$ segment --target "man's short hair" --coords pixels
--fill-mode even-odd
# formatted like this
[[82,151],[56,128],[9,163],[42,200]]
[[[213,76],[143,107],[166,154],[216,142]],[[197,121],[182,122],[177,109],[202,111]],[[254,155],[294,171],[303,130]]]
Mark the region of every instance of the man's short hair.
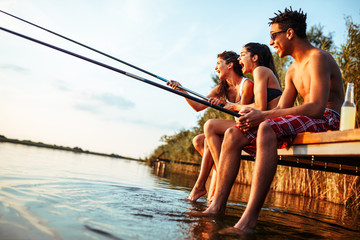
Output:
[[278,23],[281,29],[282,30],[286,30],[290,28],[292,28],[297,36],[300,38],[307,38],[306,33],[306,26],[307,26],[306,22],[307,14],[305,13],[300,9],[297,11],[292,10],[292,7],[289,8],[291,9],[285,8],[284,12],[278,11],[280,13],[274,13],[276,16],[272,18],[269,18],[270,22],[269,21],[269,25],[271,25],[275,23]]

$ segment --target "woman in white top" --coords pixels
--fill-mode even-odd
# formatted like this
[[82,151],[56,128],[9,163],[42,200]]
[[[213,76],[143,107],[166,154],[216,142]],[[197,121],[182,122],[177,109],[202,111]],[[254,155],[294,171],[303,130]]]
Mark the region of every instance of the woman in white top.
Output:
[[[220,81],[218,85],[210,91],[207,97],[212,104],[221,105],[219,104],[229,105],[229,102],[244,105],[252,103],[254,98],[253,91],[253,82],[243,76],[242,68],[238,60],[238,55],[232,51],[225,51],[218,55],[215,70],[218,74]],[[205,186],[207,179],[214,164],[214,161],[210,152],[207,146],[204,133],[194,137],[193,143],[195,148],[202,156],[201,168],[199,176],[195,185],[189,196],[188,200],[195,201],[207,192]],[[222,121],[219,119],[213,119],[214,126],[220,134],[224,134],[227,128],[232,127],[236,125],[235,121]],[[196,111],[204,110],[207,106],[192,100],[186,99],[190,106]],[[177,87],[181,84],[175,81],[171,81],[168,85],[175,89],[183,92],[187,92]],[[215,162],[215,167],[216,169],[217,162]]]

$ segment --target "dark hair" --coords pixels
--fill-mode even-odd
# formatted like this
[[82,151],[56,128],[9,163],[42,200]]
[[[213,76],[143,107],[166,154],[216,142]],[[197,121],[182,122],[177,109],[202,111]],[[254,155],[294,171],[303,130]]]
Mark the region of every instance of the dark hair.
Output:
[[[242,67],[238,61],[239,55],[233,51],[225,51],[217,55],[218,58],[220,58],[226,62],[226,64],[233,63],[233,69],[236,74],[241,77],[243,77]],[[218,95],[222,97],[225,96],[226,96],[227,92],[229,86],[226,80],[224,80],[220,79],[218,86]]]
[[255,55],[259,56],[258,57],[258,63],[260,66],[264,66],[270,68],[273,72],[276,77],[279,78],[276,70],[273,57],[271,52],[268,46],[264,44],[256,43],[250,42],[252,43],[249,43],[244,46],[251,55],[252,58]]
[[286,8],[285,8],[284,12],[278,11],[280,13],[274,13],[276,16],[272,18],[268,19],[270,20],[269,25],[271,25],[275,23],[278,23],[281,29],[282,30],[286,30],[290,28],[292,28],[297,36],[300,38],[307,38],[306,31],[307,24],[306,23],[307,15],[308,14],[304,13],[300,8],[299,11],[293,11],[291,6],[290,9]]

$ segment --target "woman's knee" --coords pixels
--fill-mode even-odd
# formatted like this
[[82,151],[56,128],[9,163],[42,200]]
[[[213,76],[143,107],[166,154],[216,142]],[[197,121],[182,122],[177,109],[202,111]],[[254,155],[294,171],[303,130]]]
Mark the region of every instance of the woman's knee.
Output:
[[195,149],[199,150],[197,149],[203,149],[204,147],[205,136],[204,134],[200,134],[196,136],[195,136],[192,141],[193,144],[195,148]]
[[217,123],[216,124],[216,119],[209,119],[204,125],[204,131],[206,135],[206,133],[210,133],[212,132],[214,128]]

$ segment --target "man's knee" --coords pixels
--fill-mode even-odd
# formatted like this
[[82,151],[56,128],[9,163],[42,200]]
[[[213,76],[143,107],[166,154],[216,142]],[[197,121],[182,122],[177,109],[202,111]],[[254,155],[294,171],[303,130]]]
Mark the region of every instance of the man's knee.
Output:
[[266,122],[261,122],[258,129],[258,138],[259,138],[276,139],[276,135],[272,127]]
[[235,127],[232,127],[227,129],[224,135],[224,144],[228,145],[240,146],[244,146],[248,144],[246,137],[243,134],[240,129],[239,129]]

